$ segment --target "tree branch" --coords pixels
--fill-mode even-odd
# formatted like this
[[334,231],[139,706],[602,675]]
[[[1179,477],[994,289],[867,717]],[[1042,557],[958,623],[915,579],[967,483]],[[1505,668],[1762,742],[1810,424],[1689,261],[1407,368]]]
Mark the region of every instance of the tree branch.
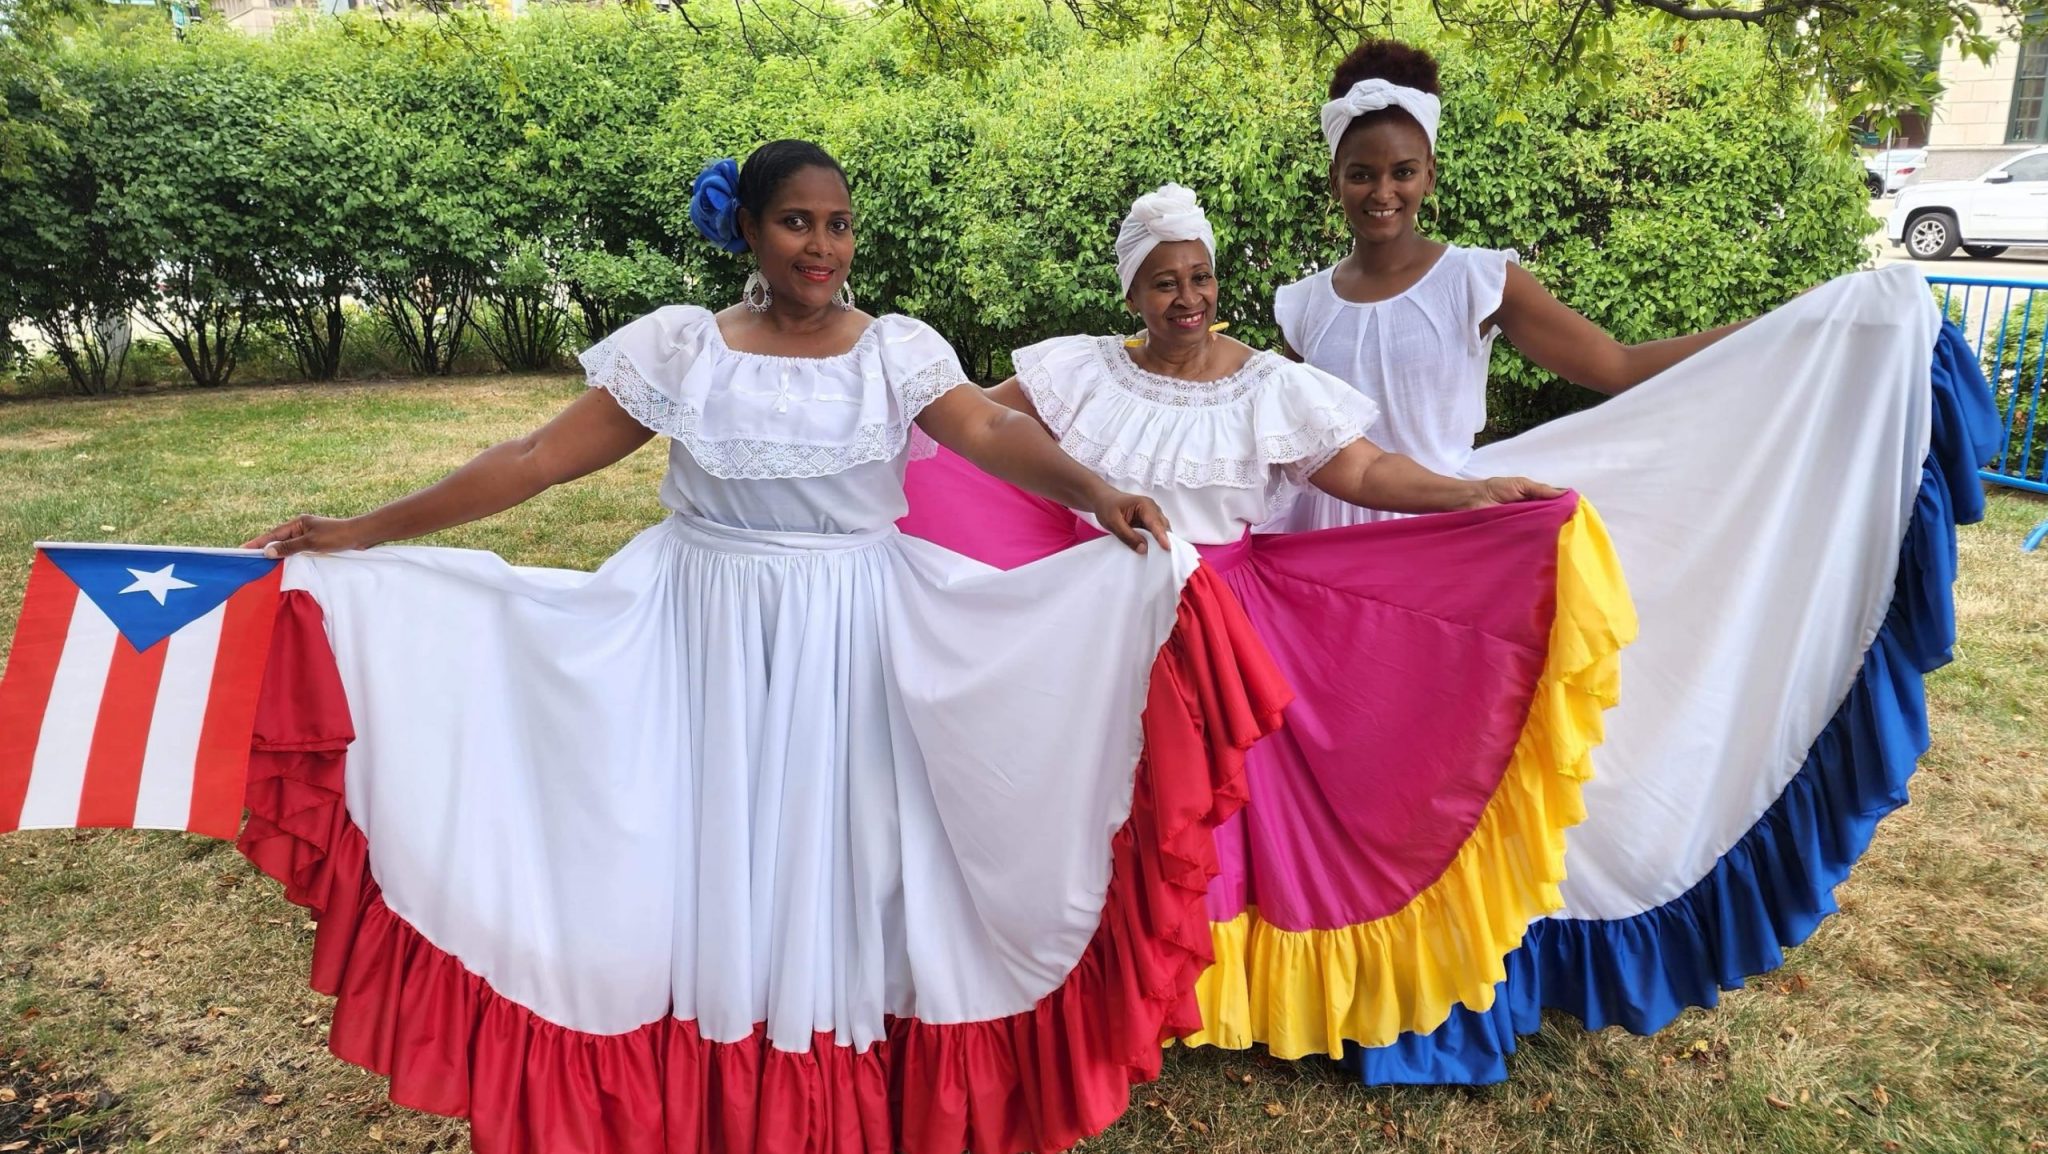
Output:
[[1800,13],[1815,9],[1831,10],[1846,13],[1850,10],[1846,5],[1825,0],[1778,0],[1756,8],[1690,7],[1682,0],[1629,0],[1630,3],[1653,9],[1685,21],[1730,21],[1758,26],[1777,16]]
[[1552,70],[1557,71],[1562,68],[1566,54],[1570,51],[1570,46],[1577,36],[1582,23],[1589,9],[1594,6],[1595,0],[1581,0],[1573,14],[1571,23],[1557,44],[1551,59]]

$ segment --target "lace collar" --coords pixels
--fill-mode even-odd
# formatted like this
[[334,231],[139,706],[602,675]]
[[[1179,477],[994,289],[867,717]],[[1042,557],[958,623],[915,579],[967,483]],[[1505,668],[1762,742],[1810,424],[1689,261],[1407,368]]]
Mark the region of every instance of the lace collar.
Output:
[[1096,350],[1099,358],[1118,388],[1147,401],[1179,408],[1211,407],[1233,403],[1250,394],[1287,364],[1286,359],[1270,352],[1255,351],[1240,368],[1227,376],[1207,381],[1192,381],[1146,370],[1136,364],[1122,338],[1114,336],[1097,337]]
[[740,359],[772,364],[814,367],[856,361],[874,349],[879,338],[883,318],[879,316],[871,318],[852,346],[843,352],[821,356],[796,356],[746,351],[733,348],[725,340],[714,314],[708,314],[708,342],[724,355]]

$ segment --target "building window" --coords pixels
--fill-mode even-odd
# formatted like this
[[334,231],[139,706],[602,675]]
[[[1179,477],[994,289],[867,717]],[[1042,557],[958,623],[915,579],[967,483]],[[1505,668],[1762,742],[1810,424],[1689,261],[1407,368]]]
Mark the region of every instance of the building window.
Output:
[[2048,38],[2030,38],[2020,44],[2007,139],[2011,143],[2048,143]]

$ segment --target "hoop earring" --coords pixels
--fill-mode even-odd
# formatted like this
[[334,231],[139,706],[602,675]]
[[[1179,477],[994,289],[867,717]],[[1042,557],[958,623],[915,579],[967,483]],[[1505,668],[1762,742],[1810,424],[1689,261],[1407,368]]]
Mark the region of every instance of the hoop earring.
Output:
[[756,313],[765,312],[769,307],[772,300],[772,293],[768,284],[760,272],[757,270],[749,274],[742,293],[742,301],[749,310]]
[[856,299],[849,282],[842,282],[834,297],[834,304],[842,310],[851,311],[856,307]]

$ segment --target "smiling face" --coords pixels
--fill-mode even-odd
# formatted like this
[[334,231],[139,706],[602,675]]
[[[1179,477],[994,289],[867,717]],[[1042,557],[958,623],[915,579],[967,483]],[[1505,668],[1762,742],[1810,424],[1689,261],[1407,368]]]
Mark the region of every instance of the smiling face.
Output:
[[1218,290],[1211,253],[1201,241],[1163,242],[1151,250],[1139,267],[1127,297],[1128,306],[1144,321],[1149,341],[1155,345],[1188,346],[1206,340],[1215,316]]
[[805,165],[783,180],[758,218],[744,211],[741,215],[741,228],[775,300],[808,311],[828,306],[849,275],[855,251],[853,212],[847,185],[838,172],[820,165]]
[[1363,118],[1344,135],[1331,165],[1331,192],[1343,208],[1348,226],[1359,243],[1384,244],[1413,232],[1421,204],[1435,186],[1435,163],[1428,136],[1412,117],[1395,111]]

